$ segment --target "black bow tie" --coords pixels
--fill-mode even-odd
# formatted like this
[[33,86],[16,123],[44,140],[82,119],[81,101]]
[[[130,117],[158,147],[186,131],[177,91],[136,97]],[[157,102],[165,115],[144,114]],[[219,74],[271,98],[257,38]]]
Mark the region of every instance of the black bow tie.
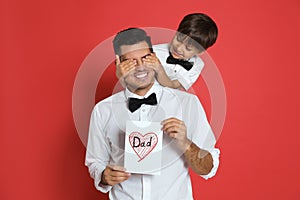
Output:
[[152,93],[149,97],[141,99],[133,98],[129,98],[128,106],[130,111],[133,112],[140,108],[142,104],[155,105],[157,104],[156,94],[154,93]]
[[192,63],[188,61],[183,60],[174,58],[171,54],[170,54],[166,61],[169,64],[178,64],[180,65],[188,71],[193,67],[193,63]]

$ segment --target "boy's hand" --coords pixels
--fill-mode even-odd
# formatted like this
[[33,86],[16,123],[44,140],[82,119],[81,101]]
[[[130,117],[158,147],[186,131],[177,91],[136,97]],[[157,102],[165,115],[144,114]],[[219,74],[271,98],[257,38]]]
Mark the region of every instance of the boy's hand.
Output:
[[115,65],[116,63],[116,75],[117,77],[120,81],[123,86],[125,86],[124,78],[125,78],[130,71],[134,70],[137,63],[136,60],[130,59],[126,60],[122,62],[120,62],[120,59],[118,55],[116,55],[116,60]]
[[179,148],[183,151],[184,151],[188,148],[191,143],[189,139],[188,141],[186,130],[186,127],[184,122],[176,118],[169,118],[167,119],[162,121],[162,126],[163,124],[162,130],[171,138],[176,139],[177,144]]
[[144,64],[148,67],[152,69],[157,73],[160,73],[163,68],[159,60],[156,56],[155,53],[152,53],[144,58],[143,59]]
[[130,177],[130,173],[126,172],[125,173],[125,168],[124,168],[120,166],[114,166],[108,165],[102,173],[101,182],[102,184],[107,185],[113,186],[114,185],[122,182],[126,180]]

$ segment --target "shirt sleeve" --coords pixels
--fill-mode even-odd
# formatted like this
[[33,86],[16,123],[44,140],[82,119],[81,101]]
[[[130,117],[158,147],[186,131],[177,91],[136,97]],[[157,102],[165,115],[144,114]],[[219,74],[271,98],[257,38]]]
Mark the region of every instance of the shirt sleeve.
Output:
[[204,110],[200,102],[197,97],[193,94],[193,102],[190,104],[191,106],[189,123],[187,127],[189,131],[188,132],[188,136],[192,141],[194,143],[201,149],[208,151],[211,155],[213,159],[213,167],[209,174],[205,175],[201,175],[204,179],[208,179],[214,176],[216,173],[219,166],[219,160],[220,150],[216,148],[215,149],[216,140],[213,132],[209,124]]
[[183,87],[187,90],[195,83],[199,76],[204,66],[204,62],[198,57],[196,57],[195,60],[194,66],[188,71],[183,68],[179,71],[181,72],[177,74],[177,79]]
[[89,132],[87,147],[86,155],[85,164],[88,168],[90,175],[94,180],[94,184],[97,190],[102,191],[100,192],[106,193],[111,190],[112,187],[106,185],[100,184],[102,172],[105,169],[109,162],[110,149],[109,144],[106,138],[105,137],[103,129],[102,130],[103,124],[101,127],[101,122],[102,122],[100,113],[98,112],[97,107],[95,107],[92,113],[90,121]]
[[216,148],[213,149],[208,152],[211,154],[211,155],[213,159],[213,167],[210,172],[209,174],[205,175],[199,175],[202,177],[206,180],[213,177],[213,175],[214,177],[216,173],[219,166],[219,160],[220,150]]

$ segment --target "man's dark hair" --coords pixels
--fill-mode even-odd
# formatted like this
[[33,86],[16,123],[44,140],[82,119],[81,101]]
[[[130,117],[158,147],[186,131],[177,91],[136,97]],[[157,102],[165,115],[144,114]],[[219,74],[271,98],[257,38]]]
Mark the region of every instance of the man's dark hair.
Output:
[[140,42],[146,41],[148,45],[151,52],[153,52],[152,47],[151,39],[144,30],[143,30],[139,28],[129,28],[124,30],[123,30],[118,33],[117,34],[114,39],[113,41],[113,45],[116,56],[117,55],[121,56],[121,52],[120,47],[123,45],[131,45],[136,44]]
[[185,16],[178,26],[177,32],[177,39],[181,39],[183,40],[187,39],[187,36],[189,36],[188,43],[191,44],[197,48],[201,51],[202,51],[212,46],[216,41],[218,34],[218,29],[216,24],[210,17],[205,14],[201,13],[193,13]]

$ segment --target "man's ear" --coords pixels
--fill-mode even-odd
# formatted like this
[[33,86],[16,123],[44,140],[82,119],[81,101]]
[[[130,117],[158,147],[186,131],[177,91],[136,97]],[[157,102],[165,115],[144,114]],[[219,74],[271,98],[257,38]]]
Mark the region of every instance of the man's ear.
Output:
[[118,65],[119,65],[121,61],[120,62],[120,58],[119,55],[115,55],[115,64]]
[[151,48],[149,48],[151,53],[154,53],[152,46]]

